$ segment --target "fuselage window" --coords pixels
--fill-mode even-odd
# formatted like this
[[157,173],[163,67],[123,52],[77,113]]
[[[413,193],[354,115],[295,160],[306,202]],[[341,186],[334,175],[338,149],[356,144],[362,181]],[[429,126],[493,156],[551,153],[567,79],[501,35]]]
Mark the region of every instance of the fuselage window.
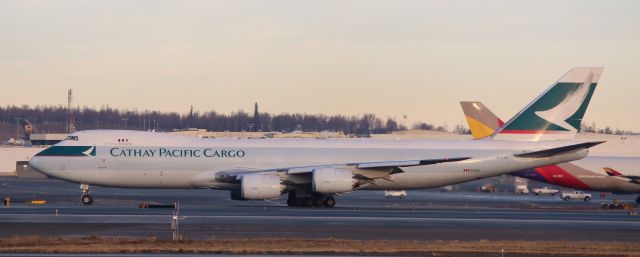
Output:
[[121,139],[118,139],[118,142],[121,142]]

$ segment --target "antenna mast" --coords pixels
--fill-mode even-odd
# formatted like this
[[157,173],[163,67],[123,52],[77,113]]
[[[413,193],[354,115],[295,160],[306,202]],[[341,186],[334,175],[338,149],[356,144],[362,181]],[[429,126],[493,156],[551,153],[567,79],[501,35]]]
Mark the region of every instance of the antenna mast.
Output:
[[67,121],[66,132],[69,134],[75,132],[75,125],[74,118],[72,110],[72,104],[73,96],[72,89],[68,89],[68,97],[67,116]]

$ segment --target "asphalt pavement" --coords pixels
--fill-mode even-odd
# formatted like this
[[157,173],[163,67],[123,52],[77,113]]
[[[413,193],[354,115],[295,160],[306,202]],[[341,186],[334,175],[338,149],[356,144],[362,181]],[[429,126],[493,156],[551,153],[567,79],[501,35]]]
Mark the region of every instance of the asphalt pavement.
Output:
[[[603,200],[597,196],[591,202],[573,201],[568,202],[552,196],[515,195],[509,193],[445,192],[438,190],[425,190],[409,191],[406,199],[386,198],[381,191],[360,191],[336,197],[337,205],[333,208],[292,208],[286,206],[284,199],[273,201],[231,201],[228,192],[202,189],[186,190],[126,189],[91,187],[95,201],[93,205],[85,206],[80,203],[80,190],[78,185],[57,180],[1,178],[0,183],[0,196],[11,196],[13,204],[9,207],[0,207],[0,237],[21,235],[60,236],[149,236],[170,239],[173,209],[138,209],[139,202],[166,204],[179,203],[180,232],[187,239],[279,237],[411,240],[565,240],[640,241],[640,215],[630,215],[625,211],[599,210],[600,202],[610,202],[617,197],[632,203],[636,196],[607,195]],[[24,203],[34,199],[46,200],[47,204],[37,205]]]

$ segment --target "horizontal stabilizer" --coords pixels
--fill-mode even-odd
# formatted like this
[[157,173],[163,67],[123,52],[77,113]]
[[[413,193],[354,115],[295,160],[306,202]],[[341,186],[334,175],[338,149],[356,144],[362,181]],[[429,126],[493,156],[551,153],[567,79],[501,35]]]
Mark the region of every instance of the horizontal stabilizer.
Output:
[[542,150],[523,153],[513,155],[517,157],[528,158],[542,158],[549,157],[560,154],[569,152],[583,149],[587,149],[605,142],[606,141],[596,141],[592,142],[588,142],[571,145],[554,148]]

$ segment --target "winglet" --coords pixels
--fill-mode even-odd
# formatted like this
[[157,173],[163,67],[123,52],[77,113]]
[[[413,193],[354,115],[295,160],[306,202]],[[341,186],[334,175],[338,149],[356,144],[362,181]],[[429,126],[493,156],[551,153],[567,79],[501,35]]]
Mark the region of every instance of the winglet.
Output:
[[603,69],[600,67],[577,67],[570,70],[548,89],[510,120],[492,136],[493,139],[502,140],[517,140],[532,141],[573,139],[580,129],[580,125],[596,87]]

